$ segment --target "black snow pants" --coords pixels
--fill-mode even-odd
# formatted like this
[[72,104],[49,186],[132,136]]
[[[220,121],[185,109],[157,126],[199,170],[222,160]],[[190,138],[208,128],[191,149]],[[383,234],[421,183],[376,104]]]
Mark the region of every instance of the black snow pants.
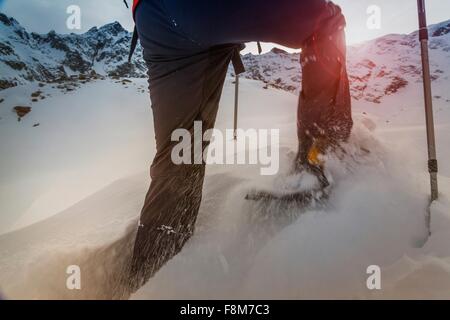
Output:
[[135,13],[136,24],[148,69],[157,151],[151,170],[152,181],[142,211],[133,256],[131,274],[140,285],[156,273],[166,262],[180,251],[193,232],[201,200],[205,168],[205,164],[191,164],[175,165],[171,159],[172,148],[177,142],[171,142],[172,131],[182,128],[193,132],[194,121],[202,121],[204,131],[213,128],[224,82],[230,61],[236,53],[236,45],[252,41],[274,42],[292,48],[302,48],[301,60],[303,77],[298,114],[298,132],[301,150],[308,137],[324,136],[339,141],[344,140],[349,136],[352,125],[349,86],[346,72],[345,19],[339,7],[326,0],[142,0]]

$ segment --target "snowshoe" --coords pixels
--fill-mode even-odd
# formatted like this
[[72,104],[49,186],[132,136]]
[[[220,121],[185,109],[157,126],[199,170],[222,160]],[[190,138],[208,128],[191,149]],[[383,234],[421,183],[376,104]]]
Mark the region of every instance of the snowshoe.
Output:
[[[286,187],[278,191],[256,190],[250,191],[244,199],[252,201],[279,201],[287,203],[294,203],[297,205],[304,207],[308,206],[312,204],[326,200],[329,194],[331,185],[322,168],[310,166],[303,172],[299,174],[295,174],[286,178],[290,180],[297,180],[297,185],[291,186],[289,182]],[[303,179],[307,180],[312,177],[315,178],[318,183],[314,183],[310,186],[302,186]],[[306,179],[305,175],[310,175]]]
[[[321,157],[325,150],[325,144],[323,139],[318,139],[312,143],[308,152],[303,153],[299,152],[294,164],[294,171],[291,176],[294,180],[297,176],[299,185],[291,187],[283,188],[285,190],[274,192],[275,191],[255,190],[248,193],[245,198],[246,200],[257,201],[280,201],[288,203],[295,203],[302,206],[308,206],[311,204],[325,200],[328,196],[330,183],[325,173],[324,166]],[[318,183],[309,187],[301,186],[301,181],[304,177],[304,172],[315,177]]]

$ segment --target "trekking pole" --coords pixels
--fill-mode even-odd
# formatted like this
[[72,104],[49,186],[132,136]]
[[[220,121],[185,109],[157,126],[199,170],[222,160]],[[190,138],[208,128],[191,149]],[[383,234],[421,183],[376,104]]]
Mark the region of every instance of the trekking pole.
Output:
[[[437,181],[438,165],[436,151],[435,134],[433,112],[432,98],[431,83],[429,58],[428,41],[429,38],[426,17],[426,11],[425,0],[418,0],[419,26],[420,26],[419,33],[419,37],[421,45],[423,75],[423,79],[425,102],[426,126],[427,132],[428,156],[428,169],[430,174],[431,194],[431,202],[432,202],[438,199],[438,179]],[[427,222],[428,229],[430,232],[431,222],[431,213],[428,211]]]
[[234,117],[234,126],[233,139],[236,140],[237,140],[237,131],[238,117],[238,113],[239,95],[239,76],[237,73],[235,76],[235,90]]

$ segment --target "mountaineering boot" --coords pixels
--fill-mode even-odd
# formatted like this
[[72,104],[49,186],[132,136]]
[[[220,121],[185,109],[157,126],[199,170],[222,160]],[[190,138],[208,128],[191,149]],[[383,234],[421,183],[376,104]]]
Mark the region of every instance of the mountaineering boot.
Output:
[[299,150],[295,160],[293,174],[297,174],[305,171],[316,176],[319,181],[321,189],[327,188],[330,184],[325,174],[325,156],[329,151],[333,149],[332,143],[326,137],[312,138],[306,135],[305,135],[299,144]]
[[298,153],[294,163],[294,168],[290,175],[300,180],[304,179],[304,173],[311,175],[317,178],[318,185],[310,190],[295,188],[284,193],[260,190],[251,192],[246,195],[246,200],[261,201],[280,201],[288,203],[292,202],[302,207],[306,207],[312,204],[327,198],[327,188],[331,185],[324,171],[324,156],[330,148],[329,140],[324,137],[316,139],[309,139],[309,137],[305,137],[306,139],[301,140]]

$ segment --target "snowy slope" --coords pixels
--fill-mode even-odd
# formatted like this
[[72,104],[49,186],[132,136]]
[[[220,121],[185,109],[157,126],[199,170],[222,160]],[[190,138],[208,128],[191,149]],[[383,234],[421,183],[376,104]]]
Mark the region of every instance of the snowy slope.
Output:
[[[165,266],[133,299],[173,298],[449,298],[450,252],[447,248],[450,236],[450,167],[445,160],[450,156],[450,106],[436,100],[437,137],[441,171],[440,175],[441,199],[433,208],[432,238],[421,248],[426,236],[425,221],[428,187],[426,167],[426,149],[420,83],[409,91],[399,92],[382,105],[361,101],[354,104],[355,130],[349,147],[360,145],[370,149],[373,155],[357,164],[351,161],[345,165],[330,158],[330,168],[337,184],[328,208],[299,212],[295,208],[263,207],[245,202],[243,195],[251,188],[271,185],[273,178],[261,179],[257,166],[212,166],[208,168],[204,198],[195,235],[180,255]],[[126,231],[135,226],[148,184],[147,166],[154,152],[150,109],[146,105],[147,94],[138,89],[145,84],[145,79],[138,79],[127,89],[120,84],[106,80],[86,84],[71,94],[56,92],[44,101],[38,102],[33,112],[20,123],[3,109],[1,114],[0,135],[26,142],[24,146],[0,140],[2,149],[7,149],[11,159],[24,158],[31,143],[34,162],[20,161],[15,168],[11,162],[10,199],[33,196],[24,224],[40,215],[40,222],[0,237],[0,285],[8,298],[114,298],[114,277],[130,253],[132,233]],[[281,128],[282,171],[288,167],[287,154],[296,146],[294,113],[297,99],[295,95],[270,88],[265,90],[259,81],[242,80],[241,128]],[[233,93],[232,77],[226,83],[217,125],[221,129],[232,127]],[[83,290],[75,292],[65,289],[65,267],[79,264],[84,272]],[[383,273],[383,291],[373,293],[365,289],[366,267],[372,264],[380,265]],[[259,222],[257,216],[267,210],[282,214],[290,213],[295,218],[289,226]],[[54,201],[80,191],[87,191],[88,195],[78,194],[80,198],[69,208],[46,219],[55,208]],[[26,175],[33,170],[42,183],[39,192],[17,188],[27,184]],[[81,106],[70,103],[87,100],[95,92],[95,103],[100,109],[98,113],[91,103]],[[62,139],[48,140],[58,132]],[[32,128],[35,121],[40,121],[41,126]],[[19,166],[24,172],[14,171]]]
[[[327,159],[336,184],[329,207],[302,212],[295,208],[263,207],[245,202],[243,196],[248,189],[276,184],[272,177],[261,179],[258,166],[209,166],[207,174],[204,197],[195,235],[180,255],[167,264],[149,283],[132,297],[136,299],[177,298],[450,298],[450,163],[445,160],[450,158],[449,26],[448,22],[432,27],[432,67],[441,192],[440,200],[432,206],[432,236],[426,243],[425,215],[429,190],[426,166],[426,142],[417,41],[415,35],[390,35],[349,50],[353,86],[355,129],[348,148],[351,154],[361,146],[370,150],[372,155],[343,162]],[[57,86],[28,80],[53,81],[60,70],[63,77],[82,72],[61,64],[73,50],[89,62],[93,52],[86,35],[57,35],[33,36],[22,42],[18,23],[0,17],[0,49],[11,53],[0,55],[1,80],[17,82],[18,86],[0,91],[0,227],[0,243],[0,289],[8,298],[114,298],[114,279],[130,252],[132,235],[148,184],[148,166],[155,152],[152,120],[145,79],[116,80],[105,77],[124,61],[107,53],[94,60],[95,71],[105,76],[61,90]],[[296,149],[295,117],[297,96],[289,86],[298,87],[298,56],[276,50],[265,55],[245,57],[248,71],[241,87],[240,128],[280,128],[282,171],[289,167],[289,153]],[[217,122],[219,129],[231,128],[234,93],[233,78],[227,77]],[[66,267],[79,264],[83,270],[83,290],[75,292],[65,289]],[[372,292],[366,289],[366,268],[374,263],[382,268],[382,291]],[[294,217],[289,225],[259,222],[258,215],[268,211]],[[122,48],[120,38],[130,36],[113,26],[111,31],[101,33]],[[32,105],[32,111],[18,123],[13,106]],[[4,60],[31,62],[25,70],[11,69]],[[71,43],[68,51],[53,48],[58,41]],[[38,100],[30,104],[30,95],[37,90],[42,91]],[[40,78],[47,72],[36,72],[40,66],[49,71],[48,78]]]

